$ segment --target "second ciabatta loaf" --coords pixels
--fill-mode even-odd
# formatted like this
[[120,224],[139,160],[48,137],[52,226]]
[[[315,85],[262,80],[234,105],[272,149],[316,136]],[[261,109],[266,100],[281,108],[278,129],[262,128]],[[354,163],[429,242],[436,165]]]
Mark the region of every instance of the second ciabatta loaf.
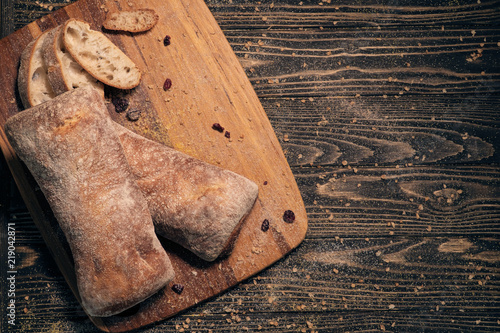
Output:
[[184,247],[206,261],[213,261],[223,254],[229,254],[238,235],[244,219],[250,212],[258,195],[258,186],[252,181],[231,171],[223,169],[187,155],[161,144],[147,139],[115,123],[115,129],[124,148],[125,155],[138,184],[146,198],[158,234]]
[[134,179],[113,124],[99,92],[90,86],[69,91],[49,101],[17,114],[6,121],[5,130],[8,139],[18,156],[23,160],[43,192],[69,243],[75,264],[77,284],[84,308],[91,316],[109,316],[123,311],[151,296],[171,281],[174,274],[169,258],[156,236],[146,201]]
[[62,37],[64,45],[75,61],[91,75],[96,79],[110,86],[121,89],[131,89],[135,87],[140,83],[141,73],[133,61],[102,33],[91,29],[89,24],[83,21],[75,19],[69,19],[63,26]]

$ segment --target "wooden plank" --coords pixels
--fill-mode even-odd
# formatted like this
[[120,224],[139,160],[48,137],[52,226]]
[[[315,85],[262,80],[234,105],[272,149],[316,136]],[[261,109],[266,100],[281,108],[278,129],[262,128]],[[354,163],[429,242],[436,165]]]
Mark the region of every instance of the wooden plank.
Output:
[[[278,317],[274,314],[262,313],[233,314],[229,313],[221,314],[207,314],[199,313],[192,315],[180,315],[172,320],[170,324],[146,329],[142,332],[155,333],[200,332],[228,332],[232,331],[253,332],[300,332],[304,330],[322,332],[345,332],[349,331],[370,332],[397,332],[401,331],[408,332],[440,332],[450,330],[472,332],[494,332],[498,330],[498,321],[495,313],[478,312],[466,312],[450,313],[446,312],[420,313],[411,313],[396,311],[386,311],[382,312],[342,312],[331,314],[327,316],[314,313],[304,313]],[[79,322],[58,321],[50,325],[33,319],[32,324],[24,327],[35,332],[70,332],[80,329],[86,332],[92,332],[92,326]]]
[[[423,332],[438,332],[454,330],[458,331],[489,332],[497,330],[499,325],[495,314],[468,312],[450,313],[441,311],[432,313],[409,313],[400,311],[370,312],[360,312],[336,312],[323,315],[308,312],[296,313],[292,316],[277,317],[275,313],[226,314],[226,318],[222,319],[210,314],[205,315],[185,317],[183,321],[178,324],[177,329],[173,327],[164,332],[177,332],[182,328],[186,327],[185,331],[195,331],[212,330],[212,332],[238,330],[252,332],[350,332]],[[153,328],[150,333],[155,332]]]
[[[500,159],[500,143],[496,139],[500,124],[496,116],[499,105],[498,101],[492,97],[486,98],[476,98],[473,105],[471,101],[456,99],[430,98],[426,96],[410,96],[388,100],[381,97],[348,97],[337,99],[325,97],[309,99],[303,98],[293,100],[265,99],[263,103],[283,147],[290,164],[296,166],[325,166],[329,165],[346,166],[378,165],[399,166],[469,163],[494,163]],[[294,110],[291,118],[289,110]]]
[[213,0],[209,0],[208,3],[211,9],[219,13],[218,18],[221,26],[230,29],[245,29],[251,26],[256,28],[283,27],[301,27],[305,28],[324,27],[356,27],[360,29],[387,26],[391,27],[400,26],[421,26],[425,27],[447,25],[459,22],[466,24],[478,24],[484,26],[489,26],[499,18],[497,9],[499,1],[466,1],[462,3],[443,3],[437,4],[431,1],[425,2],[411,0],[395,4],[374,0],[369,0],[362,3],[353,3],[349,0],[310,2],[293,2],[284,0],[249,3],[243,0],[233,0],[228,4]]
[[14,18],[10,15],[9,15],[12,10],[12,5],[13,5],[11,0],[1,0],[0,3],[0,38],[2,38],[14,31],[13,22],[14,24]]
[[[307,229],[307,220],[301,197],[278,141],[257,97],[242,68],[212,16],[202,1],[172,1],[166,4],[159,0],[146,0],[132,4],[127,2],[106,2],[83,0],[42,18],[0,41],[0,57],[5,64],[0,79],[6,91],[0,102],[1,118],[0,144],[22,194],[43,236],[68,282],[78,298],[72,260],[68,245],[40,192],[35,190],[35,184],[14,154],[3,133],[3,125],[8,117],[22,110],[16,92],[16,74],[20,53],[28,43],[42,32],[61,24],[69,17],[79,18],[89,22],[93,28],[100,28],[106,12],[133,6],[155,8],[161,20],[150,32],[142,34],[109,34],[110,38],[131,57],[144,74],[140,86],[126,94],[132,107],[142,109],[144,115],[139,121],[132,123],[110,106],[111,118],[140,134],[210,163],[239,173],[255,181],[260,187],[258,201],[248,217],[230,256],[211,263],[203,263],[170,242],[165,242],[164,246],[172,261],[176,275],[173,283],[184,285],[183,295],[177,295],[169,286],[125,314],[104,318],[91,318],[99,328],[115,332],[137,328],[173,315],[229,288],[275,262],[301,242]],[[212,129],[212,123],[220,122],[233,137],[228,138]],[[285,223],[282,216],[286,210],[294,211],[296,218],[295,223]],[[272,221],[270,232],[261,232],[261,225],[264,218]],[[167,76],[175,83],[167,93],[162,88]],[[172,37],[172,44],[166,48],[162,42],[166,33]]]
[[470,235],[498,235],[500,231],[498,221],[500,211],[498,167],[452,166],[416,167],[407,166],[381,167],[353,167],[347,166],[340,168],[335,167],[311,168],[295,168],[296,178],[304,196],[310,222],[308,237],[320,238],[364,236],[369,237],[400,235],[405,236],[427,235],[438,236],[451,235],[455,236]]

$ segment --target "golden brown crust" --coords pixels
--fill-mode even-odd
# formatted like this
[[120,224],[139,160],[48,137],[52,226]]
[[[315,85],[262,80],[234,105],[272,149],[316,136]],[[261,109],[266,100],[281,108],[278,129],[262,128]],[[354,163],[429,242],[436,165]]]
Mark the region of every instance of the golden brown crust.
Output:
[[55,94],[58,95],[63,93],[69,90],[66,85],[64,81],[64,77],[62,73],[62,69],[56,54],[55,51],[58,36],[60,35],[61,27],[62,26],[58,26],[50,31],[47,36],[42,46],[42,55],[47,67],[47,75],[52,88]]
[[4,128],[8,138],[17,155],[23,160],[43,191],[70,245],[75,264],[77,283],[84,308],[91,316],[109,316],[123,311],[147,298],[164,286],[173,278],[173,269],[165,251],[154,233],[154,228],[145,199],[135,182],[103,100],[97,91],[89,86],[67,92],[48,102],[22,112],[8,119]]
[[21,100],[25,108],[28,108],[32,106],[29,99],[29,86],[28,86],[30,74],[30,60],[32,55],[32,51],[35,44],[36,40],[32,40],[26,47],[23,51],[21,55],[20,66],[18,72],[18,88]]
[[43,58],[41,54],[41,48],[44,41],[51,30],[50,30],[43,33],[27,45],[21,54],[20,65],[18,72],[18,78],[17,83],[20,96],[24,107],[29,108],[45,101],[53,98],[55,95],[47,79],[46,72],[46,67],[43,62]]
[[204,162],[138,135],[117,124],[115,126],[123,146],[129,164],[138,184],[145,196],[158,234],[183,246],[204,260],[213,261],[225,250],[229,251],[237,236],[242,222],[253,206],[258,194],[258,186],[248,179],[235,173]]
[[225,244],[220,252],[220,255],[217,257],[224,257],[229,256],[233,249],[240,232],[244,224],[244,222],[248,214],[247,214],[241,218],[239,222],[236,226],[233,231],[228,238]]

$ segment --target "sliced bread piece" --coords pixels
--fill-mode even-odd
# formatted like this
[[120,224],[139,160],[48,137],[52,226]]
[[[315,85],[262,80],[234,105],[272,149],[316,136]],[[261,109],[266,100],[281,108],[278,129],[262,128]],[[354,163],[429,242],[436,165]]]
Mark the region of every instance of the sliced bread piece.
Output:
[[62,26],[58,26],[49,32],[42,45],[42,51],[43,59],[47,67],[47,76],[54,93],[58,95],[70,90],[87,85],[91,85],[95,88],[104,96],[104,85],[92,76],[77,63],[65,48],[62,38]]
[[63,42],[65,47],[76,62],[96,79],[110,86],[121,89],[131,89],[135,87],[140,83],[141,75],[140,71],[132,60],[101,32],[90,29],[90,25],[83,21],[75,19],[70,19],[64,24],[62,33]]
[[29,44],[22,52],[18,74],[18,89],[23,104],[26,109],[52,99],[56,95],[52,89],[47,76],[47,67],[43,59],[42,52],[42,46],[49,33],[52,30],[49,30],[40,35],[40,36]]
[[143,32],[149,30],[154,26],[155,26],[159,19],[159,17],[153,9],[138,9],[136,10],[124,11],[108,13],[104,22],[103,25],[104,28],[110,30],[126,31],[135,33],[139,32]]

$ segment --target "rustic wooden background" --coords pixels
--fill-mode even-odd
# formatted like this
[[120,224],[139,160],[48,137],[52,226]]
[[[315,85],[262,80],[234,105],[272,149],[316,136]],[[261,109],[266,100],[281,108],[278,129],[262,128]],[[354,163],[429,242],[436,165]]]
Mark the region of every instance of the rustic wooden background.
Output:
[[[347,331],[438,332],[500,332],[500,168],[500,1],[476,0],[422,1],[275,0],[271,1],[207,0],[207,3],[245,69],[277,133],[303,195],[309,218],[309,231],[302,245],[274,266],[212,300],[141,332],[343,332]],[[6,222],[15,220],[18,268],[16,298],[18,326],[12,332],[94,332],[93,326],[78,305],[52,259],[24,205],[2,157],[0,165],[0,215],[2,243],[0,264],[6,266]],[[2,37],[47,13],[69,3],[65,1],[1,0],[1,31]],[[6,267],[1,267],[2,302],[6,299]],[[2,333],[7,318],[2,304]]]

